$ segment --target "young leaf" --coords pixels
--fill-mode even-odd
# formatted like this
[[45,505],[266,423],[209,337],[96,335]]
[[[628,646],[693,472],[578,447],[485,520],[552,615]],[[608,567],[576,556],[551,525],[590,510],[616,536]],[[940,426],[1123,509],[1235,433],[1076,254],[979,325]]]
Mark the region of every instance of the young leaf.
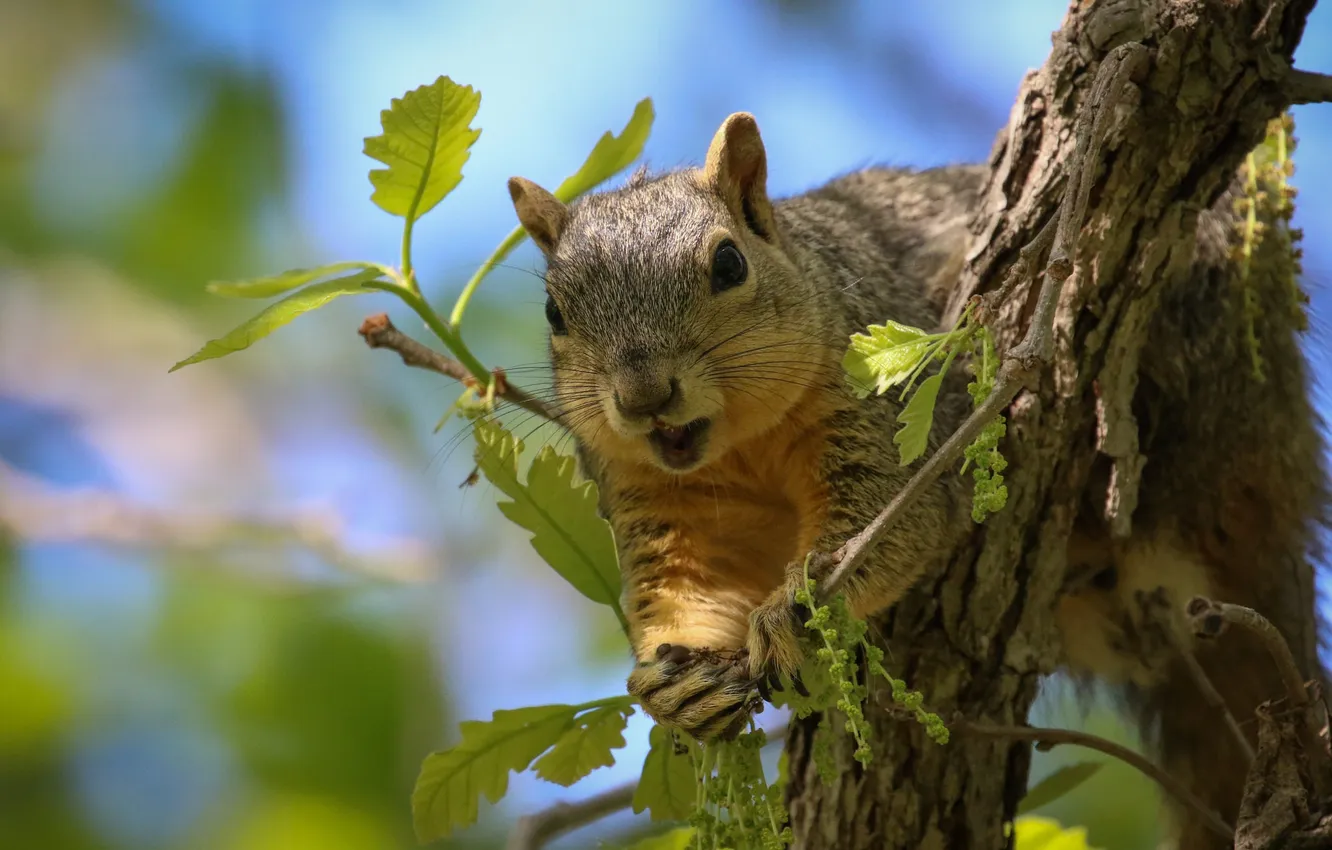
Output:
[[585,161],[576,173],[565,179],[554,191],[555,196],[566,203],[587,192],[626,168],[640,156],[651,129],[654,118],[654,109],[650,98],[645,98],[637,104],[630,119],[618,137],[607,131],[602,135]]
[[1074,790],[1098,771],[1104,763],[1097,761],[1085,761],[1061,767],[1046,777],[1028,791],[1017,809],[1020,814],[1035,810],[1060,798]]
[[1015,850],[1094,850],[1087,842],[1086,830],[1083,826],[1065,829],[1056,821],[1050,819],[1028,816],[1019,818],[1014,822],[1015,836]]
[[575,459],[555,453],[549,446],[544,447],[530,466],[526,484],[519,477],[518,462],[523,443],[493,421],[477,421],[475,461],[488,480],[512,500],[498,503],[505,516],[533,534],[532,545],[551,567],[590,600],[611,606],[623,625],[625,620],[619,605],[620,583],[617,555],[610,525],[597,513],[597,491],[593,482],[573,483]]
[[695,806],[696,779],[690,756],[686,753],[677,753],[671,731],[659,725],[653,725],[650,734],[650,747],[632,803],[633,812],[637,814],[646,809],[650,810],[650,820],[683,820],[688,818]]
[[479,109],[481,95],[470,86],[461,86],[444,75],[431,84],[420,87],[391,102],[390,109],[381,111],[382,135],[364,139],[364,153],[389,167],[370,171],[369,177],[374,187],[372,201],[387,212],[414,221],[438,204],[462,180],[462,168],[469,157],[469,149],[481,133],[468,126]]
[[940,372],[923,381],[916,390],[898,417],[900,427],[893,439],[899,448],[901,465],[905,467],[920,457],[926,449],[932,424],[934,410],[944,375]]
[[207,342],[199,351],[171,367],[170,372],[198,362],[222,357],[243,350],[302,314],[318,308],[338,297],[376,291],[362,285],[380,276],[378,270],[370,269],[347,276],[307,287],[275,303],[222,337]]
[[210,293],[226,297],[259,299],[273,297],[338,272],[356,270],[367,270],[373,268],[372,264],[360,262],[343,262],[307,269],[297,269],[289,270],[273,276],[237,281],[220,281],[209,283],[206,288]]
[[628,717],[634,710],[627,696],[623,703],[600,706],[578,717],[574,727],[565,732],[553,748],[536,762],[534,769],[542,779],[567,787],[580,780],[599,767],[612,766],[615,762],[613,751],[625,745],[623,733]]
[[629,846],[626,850],[687,850],[694,836],[695,831],[693,827],[680,827],[661,834],[647,837]]
[[853,388],[860,398],[868,397],[870,390],[879,395],[891,387],[908,379],[937,337],[922,330],[890,321],[882,325],[869,325],[865,334],[853,334],[843,361],[843,369],[851,379]]
[[491,721],[467,721],[460,724],[462,741],[453,749],[432,754],[424,761],[411,799],[416,836],[423,842],[446,836],[456,827],[471,825],[477,820],[479,799],[483,793],[492,804],[503,797],[507,790],[509,773],[525,770],[535,758],[558,741],[574,724],[578,706],[548,705],[513,710],[499,710],[494,713]]

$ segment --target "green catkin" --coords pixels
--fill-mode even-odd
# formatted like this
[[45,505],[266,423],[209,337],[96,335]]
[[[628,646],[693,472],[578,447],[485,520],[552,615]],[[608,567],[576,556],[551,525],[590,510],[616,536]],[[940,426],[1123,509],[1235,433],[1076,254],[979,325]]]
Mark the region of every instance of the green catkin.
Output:
[[[886,681],[895,704],[920,723],[929,739],[946,745],[950,734],[941,717],[925,708],[923,696],[884,668],[884,651],[867,640],[868,624],[852,615],[843,594],[817,605],[817,584],[809,577],[807,560],[803,587],[795,593],[796,602],[808,608],[806,662],[800,673],[809,695],[804,698],[788,686],[780,697],[798,719],[820,714],[812,744],[812,762],[823,783],[834,783],[839,775],[834,748],[840,731],[854,741],[854,758],[864,766],[873,761],[872,728],[866,721],[863,707],[868,704],[871,677]],[[771,784],[764,775],[759,752],[767,739],[761,729],[741,734],[735,741],[709,744],[695,758],[699,802],[689,822],[694,829],[690,850],[782,850],[793,841],[784,800],[786,779],[783,769]],[[997,446],[1007,430],[1004,418],[998,415],[966,450],[966,466],[971,464],[974,482],[973,517],[978,523],[1005,505],[1008,492],[1002,474],[1007,464]],[[968,391],[979,406],[992,391],[998,364],[992,339],[985,328],[973,323],[968,312],[955,329],[925,356],[912,381],[930,361],[945,357],[945,368],[959,350],[975,346]],[[864,658],[863,670],[856,662],[857,654]]]
[[695,829],[690,846],[691,850],[782,850],[793,840],[784,803],[784,780],[780,777],[770,785],[766,780],[761,760],[761,750],[768,740],[761,729],[740,734],[734,741],[713,743],[706,746],[696,762],[700,804],[688,823]]
[[[790,695],[786,698],[799,719],[815,712],[824,712],[814,742],[815,767],[825,781],[835,778],[836,770],[831,750],[832,722],[829,718],[834,713],[841,718],[843,729],[855,742],[854,758],[864,766],[872,760],[871,727],[865,720],[864,711],[870,692],[868,677],[880,677],[889,684],[893,700],[923,725],[930,738],[941,744],[948,741],[948,731],[941,718],[925,709],[923,697],[917,692],[908,690],[904,682],[893,677],[883,665],[884,652],[867,640],[868,624],[852,615],[843,595],[839,594],[823,606],[816,603],[816,584],[809,576],[806,561],[805,586],[796,592],[796,601],[811,610],[811,617],[805,624],[815,645],[813,657],[816,662],[804,677],[810,697]],[[862,679],[855,659],[858,653],[864,656],[866,677]]]
[[[1264,142],[1247,156],[1241,170],[1243,193],[1234,201],[1237,218],[1234,257],[1239,266],[1238,285],[1241,289],[1245,325],[1244,340],[1249,349],[1253,378],[1265,382],[1265,361],[1257,329],[1263,312],[1258,293],[1265,288],[1252,281],[1254,273],[1281,276],[1291,294],[1290,305],[1298,330],[1307,330],[1306,308],[1308,297],[1299,286],[1301,251],[1297,244],[1302,238],[1301,231],[1290,226],[1294,210],[1293,202],[1296,192],[1288,181],[1295,171],[1291,155],[1295,148],[1292,117],[1287,113],[1269,122]],[[1254,258],[1265,245],[1269,250],[1261,266],[1254,268]]]

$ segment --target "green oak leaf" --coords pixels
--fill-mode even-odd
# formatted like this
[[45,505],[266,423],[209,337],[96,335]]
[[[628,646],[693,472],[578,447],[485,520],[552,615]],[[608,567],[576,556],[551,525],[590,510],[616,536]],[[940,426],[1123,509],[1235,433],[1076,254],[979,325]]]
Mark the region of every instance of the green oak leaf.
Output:
[[360,262],[343,262],[306,269],[296,269],[285,271],[276,275],[238,281],[218,281],[207,284],[207,292],[225,297],[258,299],[276,296],[339,272],[357,270],[368,270],[374,268],[373,264]]
[[552,568],[587,598],[611,607],[623,626],[627,624],[619,605],[620,581],[617,552],[609,523],[599,515],[596,485],[591,482],[574,483],[575,459],[558,454],[547,445],[540,451],[528,470],[526,483],[520,476],[517,463],[524,444],[493,420],[478,420],[475,427],[477,465],[489,481],[513,501],[500,501],[499,508],[509,520],[533,533],[532,546]]
[[513,710],[495,711],[491,721],[466,721],[460,724],[461,742],[452,749],[431,754],[424,760],[412,797],[413,822],[418,839],[424,842],[447,836],[454,828],[475,824],[482,794],[493,804],[507,792],[509,773],[524,771],[536,757],[556,743],[574,724],[578,706],[546,705]]
[[921,382],[898,417],[900,427],[893,439],[899,448],[901,465],[905,467],[920,457],[927,447],[935,406],[944,375],[940,372]]
[[858,397],[865,398],[872,392],[881,394],[891,387],[907,380],[927,354],[930,346],[938,337],[918,329],[889,320],[882,325],[869,325],[864,333],[852,334],[850,345],[844,357],[843,366]]
[[208,342],[196,353],[172,366],[170,372],[200,362],[226,356],[245,349],[302,314],[316,309],[341,296],[374,292],[375,290],[363,285],[381,276],[379,270],[369,269],[348,276],[312,285],[280,300],[223,336]]
[[1085,761],[1061,767],[1047,776],[1029,790],[1019,805],[1018,812],[1022,814],[1032,811],[1057,800],[1074,790],[1096,773],[1103,766],[1101,761]]
[[407,219],[409,223],[421,217],[441,201],[462,180],[462,169],[481,130],[468,126],[479,109],[481,95],[470,86],[460,86],[444,75],[431,84],[420,87],[391,102],[390,108],[381,112],[382,135],[364,139],[364,153],[389,167],[371,170],[369,176],[374,188],[371,200],[387,212]]
[[1086,828],[1082,827],[1064,828],[1055,820],[1029,816],[1019,818],[1014,822],[1015,838],[1015,850],[1094,850],[1087,840]]
[[650,749],[645,760],[639,783],[633,796],[632,809],[635,814],[650,810],[650,820],[686,820],[695,808],[696,777],[690,755],[676,752],[673,734],[665,727],[654,725],[650,733]]
[[573,728],[567,730],[553,748],[536,762],[534,769],[538,776],[545,780],[567,787],[580,780],[599,767],[612,766],[615,762],[614,751],[626,745],[623,734],[629,715],[633,713],[632,698],[626,696],[622,703],[597,707],[579,716]]
[[637,104],[629,121],[617,137],[609,131],[604,133],[577,172],[564,180],[553,193],[557,198],[566,203],[587,192],[626,168],[640,156],[654,121],[654,109],[650,98],[645,98]]

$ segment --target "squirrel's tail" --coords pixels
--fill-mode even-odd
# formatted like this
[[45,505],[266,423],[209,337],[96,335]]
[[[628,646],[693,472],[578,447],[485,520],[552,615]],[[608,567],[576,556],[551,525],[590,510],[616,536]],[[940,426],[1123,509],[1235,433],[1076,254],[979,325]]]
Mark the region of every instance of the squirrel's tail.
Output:
[[[1212,641],[1196,640],[1184,621],[1183,608],[1194,594],[1253,608],[1280,628],[1306,678],[1325,679],[1318,658],[1320,625],[1313,576],[1329,505],[1322,438],[1299,338],[1306,325],[1295,231],[1288,227],[1291,192],[1286,185],[1289,123],[1278,120],[1228,192],[1200,216],[1191,274],[1158,293],[1133,405],[1145,462],[1129,539],[1112,542],[1097,516],[1106,503],[1107,468],[1094,475],[1070,553],[1070,589],[1058,613],[1070,668],[1126,685],[1145,739],[1152,742],[1166,769],[1233,826],[1249,766],[1244,750],[1183,652],[1191,653],[1250,743],[1256,747],[1255,706],[1285,695],[1272,661],[1256,637],[1233,629]],[[1208,850],[1232,846],[1194,813],[1178,808],[1182,823],[1181,850]]]

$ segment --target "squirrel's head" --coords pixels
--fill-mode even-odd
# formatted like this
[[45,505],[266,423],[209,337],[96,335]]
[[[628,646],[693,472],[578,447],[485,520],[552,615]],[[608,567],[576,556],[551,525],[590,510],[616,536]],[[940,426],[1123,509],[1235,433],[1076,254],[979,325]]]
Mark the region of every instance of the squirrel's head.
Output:
[[754,117],[740,112],[729,117],[716,133],[702,169],[688,169],[653,178],[635,176],[624,188],[588,196],[569,205],[523,177],[510,179],[509,188],[519,219],[546,257],[546,307],[559,415],[564,424],[603,457],[647,462],[680,474],[705,466],[738,444],[778,425],[823,369],[828,355],[810,311],[808,286],[785,247],[766,189],[766,156]]

